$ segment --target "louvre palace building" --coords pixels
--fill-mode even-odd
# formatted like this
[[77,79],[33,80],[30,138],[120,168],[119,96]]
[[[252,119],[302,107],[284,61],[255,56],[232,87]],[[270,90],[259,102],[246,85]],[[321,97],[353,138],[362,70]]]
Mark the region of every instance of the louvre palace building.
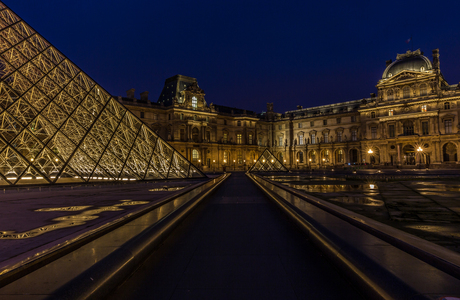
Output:
[[386,68],[377,84],[377,94],[371,94],[370,98],[306,108],[299,107],[295,110],[278,113],[274,112],[273,103],[268,103],[266,112],[257,114],[252,111],[209,103],[205,99],[205,94],[195,78],[179,75],[166,79],[164,87],[157,101],[153,102],[148,99],[148,92],[141,93],[141,100],[134,97],[134,89],[129,90],[126,97],[118,96],[118,101],[123,104],[192,163],[203,171],[246,170],[251,167],[262,152],[267,148],[289,169],[340,168],[359,165],[382,168],[412,168],[416,167],[451,168],[457,166],[459,146],[458,101],[460,97],[460,84],[448,84],[440,70],[439,50],[435,48],[432,52],[432,61],[419,50],[398,54],[395,61],[386,61]]

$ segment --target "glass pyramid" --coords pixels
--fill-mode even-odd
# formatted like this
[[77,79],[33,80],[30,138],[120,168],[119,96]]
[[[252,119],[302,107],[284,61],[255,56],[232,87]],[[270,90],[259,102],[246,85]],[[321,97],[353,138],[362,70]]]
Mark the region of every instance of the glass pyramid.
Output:
[[183,157],[108,93],[2,3],[0,1],[0,185],[33,184],[71,182],[86,182],[92,180],[139,180],[206,177],[203,173]]
[[253,166],[251,168],[248,172],[272,172],[276,171],[283,172],[288,172],[290,171],[267,149],[264,150],[264,151]]

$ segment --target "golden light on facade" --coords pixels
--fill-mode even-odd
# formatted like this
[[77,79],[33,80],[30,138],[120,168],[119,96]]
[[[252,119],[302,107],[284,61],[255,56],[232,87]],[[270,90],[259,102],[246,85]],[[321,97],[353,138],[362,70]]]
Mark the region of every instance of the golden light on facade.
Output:
[[374,153],[373,152],[372,149],[369,149],[368,152],[370,154]]

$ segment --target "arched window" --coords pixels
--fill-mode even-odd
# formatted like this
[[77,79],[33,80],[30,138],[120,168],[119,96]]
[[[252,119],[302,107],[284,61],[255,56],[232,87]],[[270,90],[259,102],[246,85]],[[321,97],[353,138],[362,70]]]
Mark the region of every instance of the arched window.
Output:
[[421,84],[420,87],[420,96],[426,96],[427,94],[427,88],[426,84]]
[[403,89],[403,98],[409,98],[410,96],[410,88],[407,86],[406,85]]
[[339,163],[343,163],[343,150],[338,150],[337,153],[336,162]]
[[316,163],[316,152],[314,151],[313,150],[310,154],[309,162],[312,163]]
[[196,163],[197,161],[198,163],[199,158],[199,154],[198,150],[194,149],[192,151],[192,162]]

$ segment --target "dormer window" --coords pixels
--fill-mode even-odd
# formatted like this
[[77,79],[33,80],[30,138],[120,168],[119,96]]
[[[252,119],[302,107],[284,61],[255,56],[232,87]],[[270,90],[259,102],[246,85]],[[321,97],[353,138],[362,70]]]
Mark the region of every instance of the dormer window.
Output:
[[391,108],[388,112],[388,114],[389,116],[393,116],[394,110],[392,109]]
[[422,105],[421,108],[421,112],[426,112],[427,110],[427,105]]
[[194,95],[194,97],[192,97],[192,109],[195,110],[197,109],[197,99]]
[[423,65],[420,69],[421,72],[425,71],[425,67]]

